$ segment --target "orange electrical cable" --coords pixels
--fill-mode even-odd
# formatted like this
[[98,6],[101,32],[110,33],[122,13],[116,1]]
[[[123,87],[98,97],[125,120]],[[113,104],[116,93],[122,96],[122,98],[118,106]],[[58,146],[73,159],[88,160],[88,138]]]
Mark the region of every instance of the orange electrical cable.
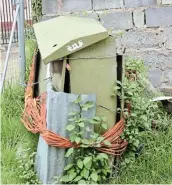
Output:
[[[22,121],[27,129],[33,133],[39,133],[43,137],[47,144],[55,147],[64,148],[69,148],[73,147],[77,148],[80,147],[79,144],[73,143],[68,139],[57,134],[47,129],[46,124],[46,93],[44,93],[40,96],[36,98],[33,98],[33,87],[29,85],[26,87],[25,94],[25,105],[24,112],[22,117]],[[103,137],[111,143],[111,146],[107,146],[102,142],[100,143],[101,147],[95,148],[100,151],[111,155],[117,156],[122,154],[125,150],[128,144],[128,142],[121,139],[120,137],[124,130],[125,125],[124,123],[124,119],[121,119],[121,120],[105,133],[104,132]],[[34,57],[30,72],[28,84],[32,84],[34,82],[35,76],[34,77],[35,71],[35,59]]]

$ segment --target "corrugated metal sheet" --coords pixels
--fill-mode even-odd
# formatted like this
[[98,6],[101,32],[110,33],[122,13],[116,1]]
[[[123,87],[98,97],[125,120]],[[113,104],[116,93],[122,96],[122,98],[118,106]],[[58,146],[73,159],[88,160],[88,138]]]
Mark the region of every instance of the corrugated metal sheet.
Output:
[[[47,95],[47,128],[52,131],[64,137],[68,137],[68,135],[65,129],[65,128],[68,123],[68,114],[71,112],[79,110],[79,108],[76,104],[72,103],[73,101],[77,99],[78,95],[73,94],[69,94],[61,92],[55,92],[51,90],[48,90]],[[36,166],[35,166],[38,176],[42,183],[53,183],[54,181],[53,177],[55,176],[62,175],[64,166],[67,162],[65,158],[64,157],[65,153],[65,149],[61,149],[54,147],[48,146],[42,138],[40,135],[38,145],[36,159]],[[87,95],[81,95],[82,102],[91,101],[96,102],[96,95],[94,94],[89,94]],[[82,116],[87,118],[91,118],[96,115],[95,114],[96,110],[95,111],[95,105],[94,107],[90,109],[84,114],[82,114]]]

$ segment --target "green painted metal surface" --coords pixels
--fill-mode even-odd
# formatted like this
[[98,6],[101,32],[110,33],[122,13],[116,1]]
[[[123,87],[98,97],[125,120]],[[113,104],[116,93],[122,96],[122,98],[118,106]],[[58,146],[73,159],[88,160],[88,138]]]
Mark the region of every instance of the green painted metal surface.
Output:
[[43,80],[46,78],[47,69],[47,65],[44,64],[40,58],[39,64],[40,63],[39,67],[38,71],[39,69],[38,80],[40,83],[38,85],[38,94],[40,95],[44,92],[46,91],[46,81]]
[[[71,93],[75,93],[79,94],[86,93],[86,94],[91,93],[96,93],[97,101],[96,115],[103,116],[107,117],[108,129],[115,125],[116,120],[116,116],[117,98],[111,96],[113,90],[114,85],[116,84],[117,74],[116,52],[115,39],[114,37],[109,37],[109,38],[99,42],[75,53],[69,56],[69,62],[71,67],[70,76]],[[89,58],[87,59],[80,59],[82,58]],[[100,105],[104,107],[100,107]]]
[[55,18],[42,22],[34,24],[34,29],[37,40],[38,46],[40,50],[43,62],[46,64],[52,61],[68,55],[82,49],[95,43],[108,37],[108,33],[106,29],[97,21],[93,19],[69,16],[60,16],[56,18]]
[[[52,80],[52,86],[55,91],[62,92],[64,91],[65,71],[66,73],[66,60],[64,57],[64,59],[59,61],[55,61],[51,63],[50,64],[50,68]],[[38,81],[41,82],[38,85],[38,94],[41,95],[44,91],[45,93],[47,86],[46,88],[47,82],[46,78],[47,70],[47,65],[44,64],[41,59],[39,67]]]

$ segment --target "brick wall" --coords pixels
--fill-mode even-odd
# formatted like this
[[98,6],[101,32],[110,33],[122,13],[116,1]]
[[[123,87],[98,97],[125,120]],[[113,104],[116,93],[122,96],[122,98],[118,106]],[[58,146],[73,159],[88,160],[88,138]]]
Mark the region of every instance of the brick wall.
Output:
[[58,0],[43,0],[43,10],[44,20],[60,14],[66,15],[67,14],[93,18],[99,21],[108,29],[110,33],[116,37],[117,50],[118,54],[136,57],[143,59],[148,66],[150,66],[149,77],[151,81],[155,87],[165,91],[172,89],[172,20],[172,0],[63,0],[63,6],[59,12],[58,7]]

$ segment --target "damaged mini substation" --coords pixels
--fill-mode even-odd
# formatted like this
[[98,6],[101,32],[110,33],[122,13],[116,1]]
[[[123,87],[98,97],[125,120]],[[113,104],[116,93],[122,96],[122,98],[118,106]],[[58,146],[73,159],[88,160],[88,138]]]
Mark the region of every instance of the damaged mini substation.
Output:
[[[104,153],[110,155],[109,165],[113,166],[114,157],[121,155],[126,149],[128,142],[119,138],[124,130],[124,120],[122,112],[117,113],[117,107],[121,107],[121,110],[124,110],[124,102],[119,100],[116,96],[111,96],[114,85],[120,80],[122,84],[124,73],[124,61],[122,56],[117,56],[115,48],[115,38],[110,36],[105,28],[99,22],[92,19],[67,16],[59,16],[59,17],[35,24],[34,29],[39,49],[36,53],[32,64],[28,85],[25,92],[25,108],[22,120],[26,128],[31,132],[40,134],[37,150],[35,167],[39,180],[44,184],[54,183],[54,177],[61,177],[64,173],[64,169],[74,158],[65,156],[67,149],[74,148],[78,148],[83,145],[82,141],[72,141],[68,138],[70,134],[66,128],[68,125],[72,125],[73,121],[70,116],[74,113],[79,112],[81,123],[82,137],[90,140],[86,147],[91,148]],[[97,116],[106,118],[107,126],[100,129],[100,124],[90,124],[88,120],[95,119],[99,119]],[[100,132],[103,139],[97,143],[92,140],[92,131]],[[71,131],[78,132],[77,128],[71,128]]]

